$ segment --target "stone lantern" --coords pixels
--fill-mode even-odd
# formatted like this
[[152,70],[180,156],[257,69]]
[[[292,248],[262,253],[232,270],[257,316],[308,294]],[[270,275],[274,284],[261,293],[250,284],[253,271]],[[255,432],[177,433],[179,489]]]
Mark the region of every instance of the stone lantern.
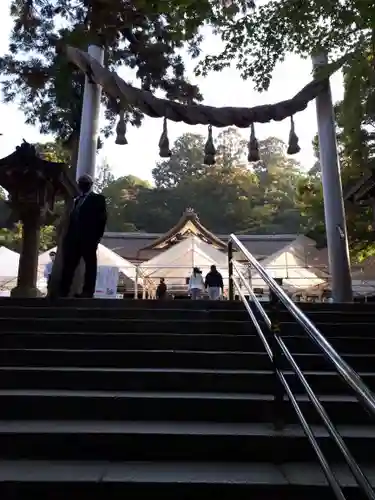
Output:
[[22,246],[19,263],[17,285],[11,292],[12,297],[35,297],[39,294],[36,287],[40,236],[40,227],[51,222],[55,216],[54,210],[55,202],[58,198],[68,199],[74,197],[77,193],[77,187],[74,181],[69,177],[67,164],[47,161],[37,155],[35,147],[24,141],[12,154],[0,160],[0,185],[8,192],[9,196],[7,203],[12,212],[11,219],[15,221],[21,221],[23,229]]

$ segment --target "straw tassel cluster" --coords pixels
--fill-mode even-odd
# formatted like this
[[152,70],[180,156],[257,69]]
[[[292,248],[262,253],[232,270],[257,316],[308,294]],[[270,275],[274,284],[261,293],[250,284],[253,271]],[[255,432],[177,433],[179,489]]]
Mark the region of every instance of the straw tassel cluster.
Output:
[[116,138],[115,143],[118,145],[124,145],[128,144],[128,142],[126,138],[126,124],[124,111],[120,111],[119,116],[119,121],[116,127]]
[[170,158],[172,154],[169,146],[169,142],[167,126],[167,120],[164,116],[163,125],[163,129],[159,142],[159,154],[161,158]]
[[[208,135],[204,150],[204,164],[210,166],[215,165],[215,159],[216,151],[213,138],[212,125],[208,125]],[[259,146],[255,133],[255,128],[254,123],[251,123],[250,128],[250,136],[248,144],[248,161],[251,163],[260,161]],[[169,143],[167,123],[167,118],[164,116],[163,123],[163,128],[159,143],[159,154],[161,158],[170,158],[172,154]],[[292,155],[296,154],[301,151],[298,143],[299,139],[295,131],[295,126],[293,116],[290,116],[291,125],[287,150],[287,154]],[[119,117],[119,121],[116,128],[116,139],[115,143],[119,145],[124,145],[128,144],[126,137],[126,124],[124,112],[120,110]]]

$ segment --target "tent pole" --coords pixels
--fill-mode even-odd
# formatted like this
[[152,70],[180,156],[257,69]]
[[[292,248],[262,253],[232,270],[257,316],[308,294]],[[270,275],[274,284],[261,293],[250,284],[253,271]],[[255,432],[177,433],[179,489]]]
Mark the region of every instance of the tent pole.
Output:
[[195,266],[194,253],[194,236],[192,236],[192,270]]

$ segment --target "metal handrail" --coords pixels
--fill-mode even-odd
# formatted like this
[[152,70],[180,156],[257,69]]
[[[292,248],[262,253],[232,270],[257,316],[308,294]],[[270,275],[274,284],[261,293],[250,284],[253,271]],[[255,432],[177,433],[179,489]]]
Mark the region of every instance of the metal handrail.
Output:
[[[237,292],[242,300],[252,320],[262,342],[269,358],[274,365],[275,374],[283,387],[299,419],[304,431],[314,450],[329,483],[335,494],[337,499],[342,500],[346,500],[340,486],[332,472],[328,463],[324,455],[321,450],[312,430],[299,406],[298,402],[285,377],[282,371],[277,365],[275,356],[262,330],[260,325],[237,281],[233,276],[233,282],[236,286]],[[330,419],[325,409],[315,394],[303,373],[298,366],[289,350],[279,335],[275,335],[275,339],[279,347],[306,391],[307,395],[323,421],[329,433],[339,448],[355,478],[362,489],[370,499],[375,499],[375,494],[370,483],[355,460],[346,444]],[[256,299],[255,303],[265,322],[267,327],[272,331],[272,323],[260,302],[259,302],[247,281],[234,262],[232,263],[235,270],[248,291],[251,297]]]
[[326,358],[333,364],[337,371],[343,379],[351,388],[361,402],[371,414],[375,416],[375,396],[363,381],[359,375],[351,368],[337,352],[308,318],[294,303],[272,277],[270,277],[264,268],[238,239],[234,234],[230,234],[229,243],[233,242],[248,260],[267,284],[272,291],[285,306],[288,311],[292,314],[297,321],[304,329],[309,336],[320,348]]
[[[231,242],[228,243],[229,276],[245,306],[251,318],[268,355],[274,366],[275,374],[289,399],[307,437],[314,450],[329,484],[338,500],[345,500],[345,495],[319,445],[311,428],[299,406],[298,402],[278,363],[278,358],[271,348],[268,341],[237,280],[233,275],[233,268],[252,298],[266,325],[273,332],[274,350],[278,349],[285,357],[290,364],[293,371],[305,389],[308,397],[322,420],[326,428],[343,455],[357,483],[369,499],[375,500],[375,493],[369,481],[352,455],[344,441],[329,417],[325,409],[314,392],[292,355],[269,318],[262,305],[257,299],[251,287],[233,260],[233,248],[230,248]],[[261,270],[264,278],[269,282],[270,289],[272,289],[272,280],[262,266],[253,258],[256,264],[254,267]],[[280,288],[275,281],[276,289]],[[275,402],[277,397],[275,392]],[[276,290],[275,294],[279,297]]]

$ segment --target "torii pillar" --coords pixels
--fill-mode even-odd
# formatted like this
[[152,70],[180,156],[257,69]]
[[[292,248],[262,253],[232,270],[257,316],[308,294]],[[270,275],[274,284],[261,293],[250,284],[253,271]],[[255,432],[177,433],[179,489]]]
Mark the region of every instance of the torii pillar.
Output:
[[[334,302],[352,302],[353,298],[347,232],[341,179],[337,149],[335,120],[329,79],[325,88],[316,98],[316,103],[320,158],[324,203],[325,222],[330,271],[332,282],[332,295]],[[328,60],[326,53],[312,56],[314,70],[327,64]]]

